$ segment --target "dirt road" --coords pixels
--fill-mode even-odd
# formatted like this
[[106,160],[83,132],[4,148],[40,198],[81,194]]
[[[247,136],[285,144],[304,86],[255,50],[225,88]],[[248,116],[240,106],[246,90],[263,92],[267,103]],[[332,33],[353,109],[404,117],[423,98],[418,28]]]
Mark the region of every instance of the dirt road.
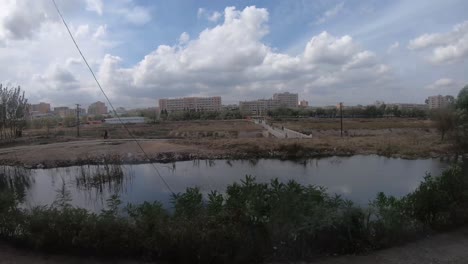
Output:
[[[468,229],[463,229],[457,231],[441,234],[399,247],[392,248],[375,252],[365,256],[346,256],[326,258],[309,263],[318,264],[373,264],[375,263],[384,264],[468,264]],[[16,263],[20,264],[33,263],[45,264],[72,263],[139,263],[125,260],[107,260],[107,261],[91,258],[85,258],[53,255],[53,256],[41,254],[13,248],[0,243],[0,263]]]

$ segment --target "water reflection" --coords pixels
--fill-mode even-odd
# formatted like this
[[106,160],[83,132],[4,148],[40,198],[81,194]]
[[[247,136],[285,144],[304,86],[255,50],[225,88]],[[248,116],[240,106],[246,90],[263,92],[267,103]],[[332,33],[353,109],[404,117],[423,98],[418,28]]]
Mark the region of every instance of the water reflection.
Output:
[[1,166],[0,169],[0,192],[7,192],[13,194],[19,202],[23,202],[26,196],[27,192],[31,187],[34,183],[34,179],[31,175],[30,171],[21,167]]
[[[262,159],[258,160],[199,160],[178,162],[170,164],[156,164],[161,175],[176,193],[183,192],[188,187],[199,187],[202,193],[208,193],[213,190],[224,191],[227,185],[238,182],[247,175],[255,176],[259,182],[268,182],[277,177],[282,183],[292,179],[301,184],[322,186],[326,187],[328,192],[338,194],[359,204],[365,205],[369,200],[374,198],[377,192],[383,191],[389,195],[402,196],[415,189],[428,171],[437,176],[448,164],[437,159],[413,160],[393,159],[376,156],[354,156],[352,157],[335,157],[309,160],[298,162]],[[82,166],[44,170],[32,170],[30,174],[35,178],[35,183],[24,185],[29,187],[25,189],[27,203],[32,205],[45,204],[51,204],[55,198],[54,190],[60,188],[63,178],[74,205],[87,208],[94,211],[101,210],[110,196],[117,193],[124,203],[138,203],[157,200],[170,207],[170,194],[150,164],[117,166],[119,168],[92,166]]]

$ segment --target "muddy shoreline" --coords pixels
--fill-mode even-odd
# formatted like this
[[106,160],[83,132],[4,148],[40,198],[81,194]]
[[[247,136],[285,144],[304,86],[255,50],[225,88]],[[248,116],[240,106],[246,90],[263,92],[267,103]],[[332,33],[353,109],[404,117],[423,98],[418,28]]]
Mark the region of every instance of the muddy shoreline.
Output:
[[[115,155],[104,155],[82,158],[71,160],[45,160],[37,162],[31,162],[25,163],[17,160],[9,159],[0,159],[0,166],[20,166],[29,169],[45,169],[66,167],[86,165],[100,165],[112,163],[113,164],[133,165],[138,164],[159,163],[164,164],[181,161],[202,160],[245,160],[268,159],[290,160],[300,162],[310,159],[333,157],[350,157],[356,155],[376,155],[391,158],[398,158],[410,160],[436,158],[450,159],[453,157],[448,155],[417,156],[406,156],[398,154],[388,155],[384,155],[377,153],[364,152],[336,151],[331,150],[329,151],[308,153],[300,156],[291,155],[290,153],[278,152],[279,151],[253,154],[242,153],[206,154],[197,154],[185,152],[180,153],[168,152],[158,153],[150,156],[149,160],[141,155],[128,157]],[[108,156],[112,156],[112,161],[109,162]]]

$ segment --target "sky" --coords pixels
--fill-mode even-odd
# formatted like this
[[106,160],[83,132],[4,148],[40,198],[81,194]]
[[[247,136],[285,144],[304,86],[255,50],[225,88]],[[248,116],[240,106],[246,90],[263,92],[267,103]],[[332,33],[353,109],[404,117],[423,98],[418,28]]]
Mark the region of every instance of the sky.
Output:
[[[158,99],[191,96],[222,96],[223,104],[237,103],[241,101],[268,98],[278,92],[293,92],[313,106],[333,105],[343,101],[345,105],[370,104],[377,100],[393,103],[422,103],[430,95],[455,95],[468,81],[468,0],[290,0],[238,1],[178,0],[56,0],[76,40],[114,106],[122,106],[128,108],[155,107]],[[85,106],[95,101],[105,99],[79,55],[59,18],[51,0],[1,0],[0,5],[0,83],[9,86],[21,86],[31,103],[49,102],[54,106],[72,106],[78,102]]]

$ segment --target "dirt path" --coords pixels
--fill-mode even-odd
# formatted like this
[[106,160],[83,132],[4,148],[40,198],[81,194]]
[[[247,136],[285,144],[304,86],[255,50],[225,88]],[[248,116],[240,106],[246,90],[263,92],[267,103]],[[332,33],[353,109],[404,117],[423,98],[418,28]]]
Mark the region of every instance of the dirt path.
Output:
[[[468,229],[463,229],[455,232],[441,234],[399,247],[392,248],[375,252],[365,256],[345,256],[333,258],[327,258],[310,263],[315,264],[346,264],[350,263],[355,264],[372,264],[376,263],[383,264],[464,264],[468,263]],[[68,263],[140,263],[135,261],[119,260],[101,260],[93,258],[70,257],[68,256],[46,255],[13,248],[0,243],[0,263],[16,263],[20,264],[33,263],[45,264]]]
[[399,247],[378,251],[366,256],[348,256],[326,259],[322,261],[312,262],[315,264],[343,264],[348,263],[371,264],[377,263],[386,264],[464,264],[468,263],[468,229],[463,229],[455,232],[440,234],[412,243]]
[[65,263],[70,264],[88,263],[93,264],[116,263],[126,264],[139,263],[134,261],[120,260],[101,260],[93,258],[87,258],[67,256],[53,255],[49,255],[32,252],[13,248],[4,244],[0,243],[0,264],[27,264],[31,263],[40,264],[54,264]]

